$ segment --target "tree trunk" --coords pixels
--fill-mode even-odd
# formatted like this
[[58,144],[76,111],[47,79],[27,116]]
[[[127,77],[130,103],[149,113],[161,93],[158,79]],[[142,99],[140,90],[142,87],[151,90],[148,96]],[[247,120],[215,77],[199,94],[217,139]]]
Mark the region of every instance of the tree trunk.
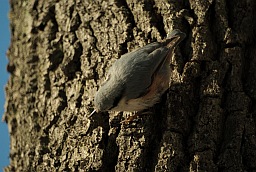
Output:
[[[11,0],[11,9],[10,13],[12,40],[8,53],[9,63],[7,68],[11,75],[6,88],[6,111],[3,119],[8,123],[11,138],[10,153],[10,164],[4,171],[143,171],[256,171],[256,29],[256,0],[235,0],[231,1],[207,0],[176,1],[158,0],[137,1],[127,0],[94,1],[90,0],[81,1],[33,0]],[[179,29],[187,34],[186,38],[175,51],[171,64],[172,75],[170,79],[170,88],[158,104],[149,109],[150,113],[141,116],[129,124],[120,124],[130,113],[100,113],[88,120],[88,115],[93,109],[93,99],[98,87],[105,78],[105,72],[118,57],[150,42],[162,40],[173,29]]]

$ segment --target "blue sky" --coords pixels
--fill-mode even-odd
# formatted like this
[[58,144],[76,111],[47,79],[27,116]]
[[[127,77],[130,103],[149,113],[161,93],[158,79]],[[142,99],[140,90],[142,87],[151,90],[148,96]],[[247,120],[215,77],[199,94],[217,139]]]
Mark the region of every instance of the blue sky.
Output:
[[3,171],[3,167],[8,165],[9,163],[9,145],[10,141],[8,131],[7,124],[1,121],[4,111],[4,106],[5,96],[4,89],[7,82],[8,76],[9,75],[6,70],[6,66],[8,61],[6,56],[6,52],[10,44],[10,38],[9,23],[8,19],[9,5],[9,1],[7,0],[2,0],[0,6],[0,34],[1,32],[0,41],[0,118],[1,116],[0,123],[0,171]]

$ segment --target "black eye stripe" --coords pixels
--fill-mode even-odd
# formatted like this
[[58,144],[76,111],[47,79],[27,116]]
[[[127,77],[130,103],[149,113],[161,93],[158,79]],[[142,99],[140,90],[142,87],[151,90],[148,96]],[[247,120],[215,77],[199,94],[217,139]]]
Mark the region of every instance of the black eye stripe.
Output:
[[112,107],[108,110],[110,110],[117,106],[121,99],[122,99],[124,91],[126,90],[124,89],[122,89],[122,90],[118,96],[116,97],[115,97]]

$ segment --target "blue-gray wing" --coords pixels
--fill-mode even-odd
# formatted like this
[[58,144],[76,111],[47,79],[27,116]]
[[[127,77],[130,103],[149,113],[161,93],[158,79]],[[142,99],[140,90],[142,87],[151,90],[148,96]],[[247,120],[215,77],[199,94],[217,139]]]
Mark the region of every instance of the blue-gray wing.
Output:
[[112,66],[111,70],[115,72],[118,82],[122,82],[125,88],[123,97],[126,97],[126,99],[133,99],[137,98],[147,92],[152,82],[153,77],[152,76],[155,72],[165,59],[168,53],[169,49],[163,46],[160,43],[156,42],[147,45],[133,52],[124,55],[118,60]]

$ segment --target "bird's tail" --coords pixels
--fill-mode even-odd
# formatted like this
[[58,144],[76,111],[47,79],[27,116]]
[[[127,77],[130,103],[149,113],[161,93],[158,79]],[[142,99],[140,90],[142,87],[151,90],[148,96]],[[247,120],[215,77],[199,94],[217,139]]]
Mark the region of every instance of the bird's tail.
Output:
[[167,37],[163,42],[166,46],[168,48],[173,48],[181,42],[186,36],[187,35],[183,32],[182,32],[178,29],[174,29]]

